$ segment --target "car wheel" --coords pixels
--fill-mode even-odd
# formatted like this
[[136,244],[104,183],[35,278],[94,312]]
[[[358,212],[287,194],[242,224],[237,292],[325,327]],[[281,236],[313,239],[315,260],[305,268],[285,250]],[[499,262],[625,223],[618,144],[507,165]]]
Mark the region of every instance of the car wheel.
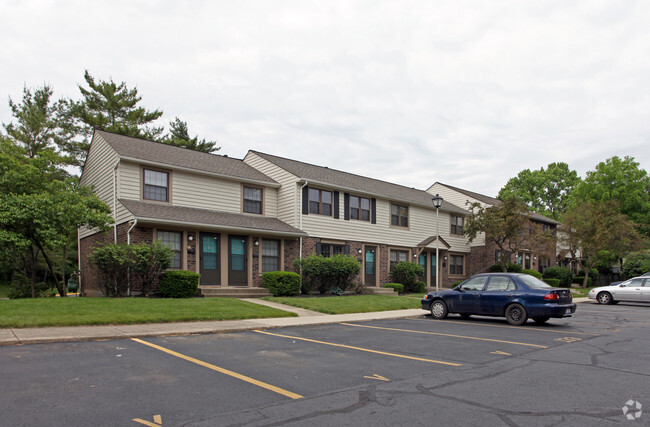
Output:
[[613,300],[611,294],[608,292],[601,292],[597,295],[597,299],[598,303],[603,304],[612,304]]
[[448,311],[447,305],[444,301],[439,299],[432,302],[430,308],[431,314],[434,319],[443,319],[447,317]]
[[469,319],[471,316],[471,314],[467,313],[461,313],[460,316],[462,319]]
[[543,316],[545,317],[541,317],[533,318],[534,322],[539,325],[546,323],[550,318],[549,316]]
[[508,322],[512,325],[519,326],[523,324],[527,321],[527,314],[526,310],[522,305],[517,303],[514,303],[507,307],[506,312],[506,318]]

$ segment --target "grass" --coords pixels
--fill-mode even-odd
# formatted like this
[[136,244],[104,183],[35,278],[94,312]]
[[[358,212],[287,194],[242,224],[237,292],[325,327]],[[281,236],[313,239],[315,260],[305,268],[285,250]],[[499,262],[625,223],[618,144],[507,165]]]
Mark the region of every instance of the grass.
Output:
[[421,304],[419,298],[406,297],[402,296],[378,295],[352,295],[350,296],[314,297],[266,297],[262,299],[274,302],[328,314],[339,314],[384,311],[406,309],[421,308]]
[[588,287],[586,288],[571,288],[571,291],[574,298],[576,298],[587,297],[590,290],[596,287]]
[[7,298],[10,288],[11,287],[7,284],[0,284],[0,298]]
[[40,298],[36,299],[4,300],[0,301],[0,328],[16,328],[62,326],[109,325],[127,324],[160,323],[190,321],[229,320],[279,317],[293,317],[295,314],[230,298],[155,299],[139,298]]

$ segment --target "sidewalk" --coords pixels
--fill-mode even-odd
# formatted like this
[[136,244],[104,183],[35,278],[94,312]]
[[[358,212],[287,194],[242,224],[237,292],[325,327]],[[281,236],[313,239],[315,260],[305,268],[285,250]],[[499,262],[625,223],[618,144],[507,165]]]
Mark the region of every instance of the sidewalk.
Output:
[[[331,315],[316,312],[270,302],[256,299],[243,299],[246,301],[281,309],[285,311],[297,313],[298,317],[255,319],[228,321],[211,321],[128,325],[94,326],[57,327],[33,328],[0,329],[0,345],[10,345],[97,340],[137,338],[200,334],[207,334],[295,326],[315,325],[346,322],[353,322],[425,316],[426,312],[420,309],[412,309],[377,312]],[[575,298],[574,303],[587,302],[588,298]]]

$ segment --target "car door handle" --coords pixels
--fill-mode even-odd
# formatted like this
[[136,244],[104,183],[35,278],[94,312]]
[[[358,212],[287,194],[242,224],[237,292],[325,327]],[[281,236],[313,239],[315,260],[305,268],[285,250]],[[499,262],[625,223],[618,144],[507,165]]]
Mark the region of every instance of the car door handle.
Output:
[[512,295],[506,295],[507,298],[511,298],[514,296]]

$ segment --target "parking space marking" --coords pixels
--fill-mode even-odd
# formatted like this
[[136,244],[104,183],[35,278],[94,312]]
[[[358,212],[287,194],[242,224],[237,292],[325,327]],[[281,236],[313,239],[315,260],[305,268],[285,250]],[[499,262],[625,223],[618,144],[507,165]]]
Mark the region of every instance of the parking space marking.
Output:
[[162,426],[161,415],[154,415],[153,420],[154,418],[154,423],[138,418],[133,419],[132,421],[151,427],[160,427]]
[[341,344],[322,341],[306,338],[279,334],[258,330],[254,330],[254,332],[274,336],[309,342],[356,350],[372,353],[413,360],[446,365],[453,366],[462,366],[462,364],[442,361],[422,358],[386,352]]
[[[503,328],[509,328],[521,330],[522,326],[499,325],[491,324],[484,324],[476,322],[460,321],[449,320],[447,319],[442,320],[434,319],[429,319],[432,321],[450,323],[467,325],[478,326],[492,327]],[[587,335],[594,336],[600,336],[600,334],[596,333],[579,332],[575,331],[555,330],[550,329],[534,328],[525,326],[522,330],[530,331],[537,331],[554,333],[569,334]]]
[[517,342],[494,339],[450,334],[422,331],[402,329],[393,328],[381,327],[366,325],[353,324],[349,323],[340,323],[343,325],[366,328],[404,332],[421,334],[442,336],[475,340],[494,342],[504,343],[516,345],[527,346],[539,348],[549,348],[546,346],[536,344]]
[[512,356],[512,354],[506,352],[498,351],[494,351],[489,353],[497,355],[503,355]]
[[363,378],[379,380],[384,381],[389,381],[389,379],[385,377],[381,376],[377,374],[375,374],[371,376],[364,376]]
[[238,379],[285,396],[294,399],[301,399],[303,396],[266,383],[226,369],[211,364],[174,351],[136,338],[131,338],[131,340],[153,348],[174,356],[199,365],[218,372]]

